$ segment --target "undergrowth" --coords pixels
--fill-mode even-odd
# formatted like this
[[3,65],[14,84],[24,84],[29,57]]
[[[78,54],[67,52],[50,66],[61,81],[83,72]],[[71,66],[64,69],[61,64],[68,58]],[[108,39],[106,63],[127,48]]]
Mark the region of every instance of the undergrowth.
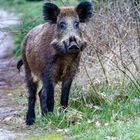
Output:
[[[102,93],[106,99],[104,103],[100,104],[95,104],[94,99],[89,100],[88,92],[86,96],[86,94],[81,90],[73,85],[71,92],[69,103],[69,107],[67,109],[65,113],[60,109],[59,100],[59,92],[55,96],[55,108],[53,113],[48,113],[47,116],[42,118],[40,112],[39,102],[37,103],[36,110],[36,122],[33,127],[33,129],[37,130],[42,133],[35,136],[31,136],[26,139],[36,140],[40,140],[44,139],[48,140],[52,138],[53,140],[62,139],[73,139],[94,140],[92,139],[99,140],[109,139],[138,140],[140,137],[139,131],[140,129],[140,118],[139,120],[140,112],[140,102],[139,93],[133,85],[129,85],[128,87],[124,88],[123,93],[118,94],[118,86],[110,86],[109,85],[107,89],[106,86],[101,86],[103,87],[97,89],[97,93]],[[25,110],[22,111],[20,117],[25,116]],[[25,105],[26,101],[22,96],[22,103]],[[19,97],[17,101],[21,101]],[[21,102],[17,102],[20,103],[21,105]]]

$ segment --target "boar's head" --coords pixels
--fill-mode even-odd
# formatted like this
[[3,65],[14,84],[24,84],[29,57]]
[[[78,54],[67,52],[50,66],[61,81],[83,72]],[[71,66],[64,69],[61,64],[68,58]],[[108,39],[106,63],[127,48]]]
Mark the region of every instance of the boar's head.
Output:
[[84,38],[82,32],[80,24],[82,23],[86,23],[92,17],[93,11],[92,4],[89,2],[81,2],[78,6],[74,7],[66,7],[60,8],[55,5],[56,4],[49,3],[45,3],[43,9],[44,18],[46,22],[49,22],[49,24],[55,24],[56,32],[55,39],[51,42],[51,46],[55,48],[58,53],[63,54],[79,53],[80,52],[86,47],[87,43]]

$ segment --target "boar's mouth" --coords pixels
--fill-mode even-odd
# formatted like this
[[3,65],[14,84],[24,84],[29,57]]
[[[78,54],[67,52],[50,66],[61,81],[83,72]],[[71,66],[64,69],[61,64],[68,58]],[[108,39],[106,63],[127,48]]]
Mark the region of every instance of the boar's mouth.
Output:
[[58,52],[56,53],[63,54],[75,54],[80,52],[83,51],[86,46],[86,45],[85,41],[84,43],[81,43],[77,45],[71,45],[71,47],[69,43],[68,45],[64,40],[62,43],[57,43],[59,42],[52,43],[52,47]]
[[68,54],[74,53],[78,53],[82,50],[80,50],[80,46],[77,44],[67,44],[64,40],[63,43],[65,49]]
[[71,50],[78,50],[79,52],[80,48],[75,45],[72,46],[68,49]]

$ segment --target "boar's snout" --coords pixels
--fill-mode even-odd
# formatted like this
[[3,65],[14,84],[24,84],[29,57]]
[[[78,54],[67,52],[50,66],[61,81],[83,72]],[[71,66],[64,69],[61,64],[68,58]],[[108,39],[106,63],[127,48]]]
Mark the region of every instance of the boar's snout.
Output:
[[69,41],[68,51],[75,51],[73,52],[78,51],[80,50],[80,48],[75,37],[71,37],[70,36]]
[[65,40],[59,41],[56,39],[51,42],[52,47],[57,51],[57,53],[61,54],[65,54],[78,53],[84,50],[84,49],[87,45],[87,41],[83,39],[81,39],[77,37],[78,38],[74,37],[70,37],[70,38]]
[[81,51],[83,51],[83,50],[86,46],[87,45],[86,41],[81,41],[81,39],[77,37],[73,36],[68,39],[69,40],[64,41],[64,45],[67,51],[67,53],[77,53]]

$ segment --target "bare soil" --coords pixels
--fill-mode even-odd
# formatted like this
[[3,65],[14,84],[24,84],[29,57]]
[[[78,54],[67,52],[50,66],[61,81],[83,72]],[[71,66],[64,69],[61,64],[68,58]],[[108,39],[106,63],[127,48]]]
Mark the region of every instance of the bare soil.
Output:
[[17,129],[17,117],[22,110],[22,103],[20,106],[17,102],[17,100],[22,93],[20,94],[16,92],[17,88],[18,88],[23,85],[24,81],[23,78],[24,80],[23,76],[19,75],[18,71],[16,68],[16,60],[10,57],[5,57],[7,58],[1,58],[0,61],[0,140],[6,140],[11,139],[9,140],[16,138],[20,133]]
[[10,56],[11,52],[14,46],[14,45],[11,34],[7,32],[4,32],[4,28],[8,28],[8,26],[13,27],[13,25],[15,25],[20,21],[17,21],[18,19],[14,17],[14,16],[7,13],[6,11],[0,10],[0,140],[9,140],[17,138],[18,136],[25,135],[25,132],[21,132],[18,128],[17,130],[18,126],[19,128],[17,120],[19,113],[23,110],[22,103],[21,105],[17,103],[17,100],[19,96],[22,96],[20,94],[15,91],[24,84],[24,79],[22,75],[20,75],[16,67],[17,60],[16,60]]

